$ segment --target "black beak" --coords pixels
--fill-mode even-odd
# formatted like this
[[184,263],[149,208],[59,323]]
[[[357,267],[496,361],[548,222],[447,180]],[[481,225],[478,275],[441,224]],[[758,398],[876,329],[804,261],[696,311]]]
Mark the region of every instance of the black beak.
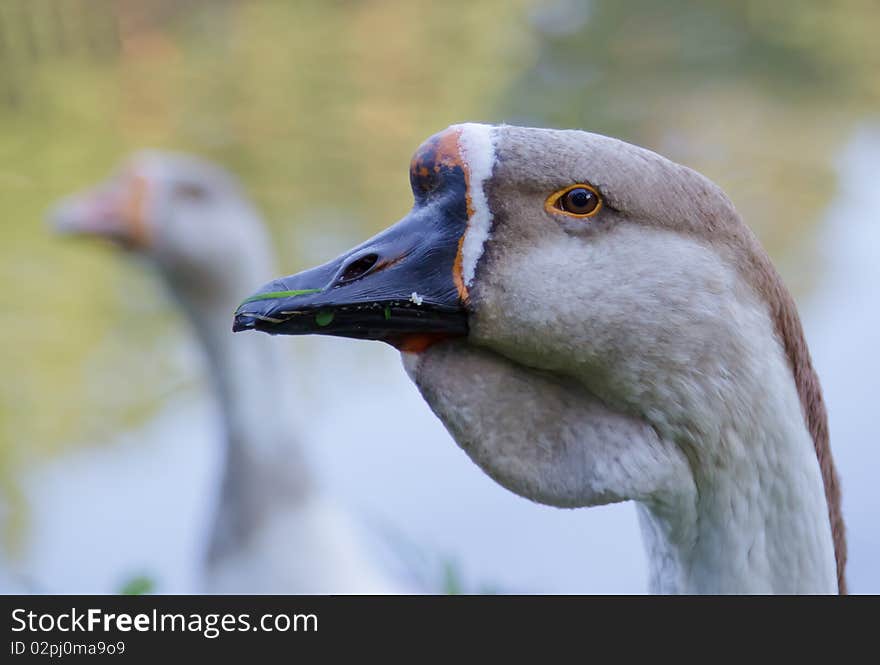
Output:
[[463,173],[447,173],[442,190],[418,195],[414,209],[400,222],[335,260],[319,267],[271,282],[241,304],[235,315],[234,331],[254,330],[283,335],[318,334],[385,341],[404,349],[413,338],[441,338],[467,335],[467,314],[455,274],[460,240],[466,228],[467,216]]

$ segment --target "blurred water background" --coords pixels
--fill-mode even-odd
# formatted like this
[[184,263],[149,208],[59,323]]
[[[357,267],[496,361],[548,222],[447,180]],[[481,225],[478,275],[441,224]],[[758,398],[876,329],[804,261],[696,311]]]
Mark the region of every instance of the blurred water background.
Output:
[[[295,3],[236,0],[4,0],[0,5],[0,280],[0,519],[3,581],[9,588],[53,592],[116,592],[134,577],[145,576],[157,592],[191,591],[217,479],[216,406],[206,397],[201,356],[153,277],[100,245],[62,242],[43,223],[44,210],[58,197],[101,179],[124,155],[142,146],[186,150],[220,162],[240,177],[269,224],[285,274],[322,262],[403,216],[411,201],[406,169],[412,151],[427,135],[460,120],[587,128],[649,147],[705,173],[724,188],[765,245],[797,298],[829,406],[832,444],[842,478],[850,539],[850,586],[853,592],[880,592],[879,451],[873,411],[880,366],[876,350],[880,320],[880,76],[880,6],[876,2],[687,0],[413,2],[336,0]],[[408,382],[392,349],[343,339],[278,339],[291,353],[300,432],[328,488],[407,559],[435,591],[644,592],[644,558],[631,505],[568,512],[534,505],[497,487],[458,450]]]

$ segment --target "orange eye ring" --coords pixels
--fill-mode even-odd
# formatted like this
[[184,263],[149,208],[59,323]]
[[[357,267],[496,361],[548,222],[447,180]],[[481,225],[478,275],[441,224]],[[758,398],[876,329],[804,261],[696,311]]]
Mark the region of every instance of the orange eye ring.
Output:
[[602,209],[603,203],[602,198],[597,189],[586,183],[576,183],[554,193],[549,196],[545,203],[545,211],[555,214],[562,214],[567,216],[581,219],[595,216]]

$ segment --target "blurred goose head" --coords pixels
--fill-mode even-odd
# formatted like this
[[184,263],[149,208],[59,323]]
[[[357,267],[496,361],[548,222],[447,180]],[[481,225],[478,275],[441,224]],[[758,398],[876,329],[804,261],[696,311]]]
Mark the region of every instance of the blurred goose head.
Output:
[[133,155],[107,180],[92,188],[63,199],[50,213],[50,220],[58,231],[65,234],[100,237],[151,260],[172,284],[210,301],[223,300],[232,306],[241,295],[242,285],[257,275],[264,274],[273,261],[263,225],[234,178],[220,167],[192,156],[162,151],[142,151]]
[[228,324],[229,314],[253,283],[270,275],[274,261],[262,222],[233,177],[219,167],[191,156],[147,150],[131,157],[105,182],[61,201],[50,214],[56,228],[63,233],[103,238],[149,261],[161,274],[191,323],[205,353],[224,427],[224,458],[218,508],[211,527],[205,566],[205,587],[208,591],[231,593],[378,593],[397,589],[363,552],[347,516],[320,492],[290,420],[293,402],[283,379],[289,375],[280,349],[265,339],[253,338],[250,344],[234,343]]
[[652,589],[659,591],[835,592],[843,589],[844,541],[837,483],[829,448],[825,409],[794,304],[762,248],[722,191],[704,176],[642,148],[587,132],[468,124],[453,126],[429,139],[417,150],[409,171],[416,204],[404,220],[326,265],[269,283],[240,306],[234,326],[278,334],[317,333],[388,341],[403,351],[406,370],[459,445],[498,483],[532,500],[563,507],[590,506],[625,500],[637,501],[652,560]]

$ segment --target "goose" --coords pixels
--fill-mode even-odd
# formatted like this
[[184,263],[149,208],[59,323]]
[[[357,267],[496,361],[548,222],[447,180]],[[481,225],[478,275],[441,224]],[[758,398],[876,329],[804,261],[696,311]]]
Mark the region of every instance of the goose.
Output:
[[385,341],[401,351],[405,370],[458,445],[490,478],[519,495],[549,506],[580,508],[633,500],[649,562],[649,588],[653,593],[845,593],[845,544],[839,485],[830,450],[825,407],[793,300],[759,243],[722,190],[704,176],[648,150],[591,132],[468,123],[449,127],[420,145],[409,167],[415,206],[400,222],[326,265],[268,283],[239,306],[233,328],[277,334],[320,334]]
[[366,557],[345,514],[320,490],[290,420],[292,400],[285,390],[285,363],[279,348],[266,338],[233,345],[227,319],[252,282],[266,279],[274,261],[263,223],[234,178],[220,167],[189,155],[156,151],[137,152],[106,182],[61,201],[50,215],[62,233],[102,237],[146,261],[160,277],[188,320],[207,361],[212,390],[221,408],[224,437],[222,479],[204,560],[203,590],[213,593],[383,593],[396,591],[398,586]]

